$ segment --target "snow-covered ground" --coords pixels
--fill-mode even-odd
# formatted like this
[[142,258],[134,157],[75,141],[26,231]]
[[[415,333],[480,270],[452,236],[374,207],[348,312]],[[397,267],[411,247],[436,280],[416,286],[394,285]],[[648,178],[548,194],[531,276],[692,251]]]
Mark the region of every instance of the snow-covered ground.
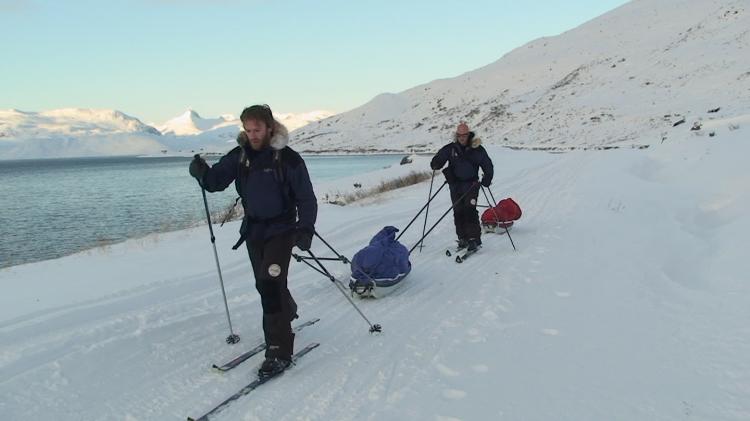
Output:
[[[750,262],[745,249],[750,228],[750,170],[744,161],[750,152],[746,127],[729,131],[721,121],[715,137],[693,132],[643,150],[580,151],[562,154],[489,148],[497,172],[493,188],[496,198],[513,197],[525,212],[511,233],[518,249],[514,251],[505,235],[484,235],[484,249],[461,265],[443,254],[453,242],[453,228],[448,216],[411,258],[413,270],[397,291],[381,300],[357,301],[370,320],[383,326],[383,334],[369,335],[367,325],[330,282],[302,264],[293,263],[289,283],[303,318],[321,317],[322,321],[297,335],[298,347],[316,340],[322,344],[288,372],[228,407],[217,420],[745,420],[750,419]],[[261,309],[245,252],[231,252],[238,226],[236,222],[217,230],[217,241],[234,327],[243,340],[233,347],[223,343],[228,333],[207,227],[156,235],[55,260],[3,269],[0,280],[0,413],[9,420],[179,420],[200,415],[251,380],[260,356],[223,375],[211,371],[211,364],[227,360],[261,339]],[[320,204],[318,231],[338,250],[351,258],[383,225],[405,226],[427,197],[428,181],[346,206]],[[433,222],[450,204],[444,191],[429,212]],[[402,239],[409,248],[419,238],[421,223],[409,229]],[[330,264],[339,277],[347,278],[346,265]],[[316,239],[312,249],[319,255],[330,255]],[[340,180],[341,190],[359,179]],[[336,186],[316,186],[317,195]],[[426,165],[421,157],[413,165]]]

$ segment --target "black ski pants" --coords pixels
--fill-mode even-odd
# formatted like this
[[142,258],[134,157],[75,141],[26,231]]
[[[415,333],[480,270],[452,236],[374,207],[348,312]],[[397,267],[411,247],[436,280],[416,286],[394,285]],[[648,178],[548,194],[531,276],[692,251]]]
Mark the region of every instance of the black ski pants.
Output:
[[293,230],[267,239],[261,243],[255,243],[247,242],[247,247],[254,274],[256,288],[260,295],[263,311],[263,327],[266,345],[266,357],[291,359],[293,351],[294,335],[291,328],[291,322],[296,316],[297,306],[287,286],[287,279],[292,250],[294,243]]
[[[451,200],[454,204],[453,211],[456,234],[459,240],[480,239],[481,231],[478,212],[476,208],[479,189],[479,186],[473,182],[456,182],[449,185]],[[462,198],[460,197],[465,194]]]

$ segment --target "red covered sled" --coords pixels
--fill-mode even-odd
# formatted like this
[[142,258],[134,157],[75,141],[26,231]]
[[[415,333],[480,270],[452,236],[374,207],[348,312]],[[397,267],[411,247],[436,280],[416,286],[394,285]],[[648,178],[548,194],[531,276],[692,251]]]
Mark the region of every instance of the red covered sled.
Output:
[[520,219],[522,212],[518,204],[512,198],[505,198],[507,199],[500,200],[495,207],[486,209],[481,216],[481,222],[484,232],[497,232],[500,227],[499,233],[505,233],[506,229],[510,229],[513,225],[514,221]]

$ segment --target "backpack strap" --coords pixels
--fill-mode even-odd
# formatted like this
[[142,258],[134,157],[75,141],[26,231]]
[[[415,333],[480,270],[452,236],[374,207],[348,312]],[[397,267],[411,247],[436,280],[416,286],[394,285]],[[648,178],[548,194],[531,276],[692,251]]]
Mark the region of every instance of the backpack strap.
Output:
[[[239,146],[240,150],[238,165],[238,169],[235,181],[237,185],[237,190],[238,192],[242,190],[240,183],[249,170],[250,163],[244,148],[245,147]],[[238,200],[241,198],[239,197],[236,199]],[[244,206],[244,200],[243,203]]]
[[282,157],[283,149],[278,150],[274,150],[273,160],[274,164],[275,178],[283,190],[284,206],[286,209],[290,209],[294,207],[294,198],[292,192],[291,186],[287,179],[282,162]]
[[273,160],[275,173],[277,181],[282,185],[286,187],[286,183],[285,175],[283,169],[281,160],[281,156],[282,150],[276,149],[274,152]]

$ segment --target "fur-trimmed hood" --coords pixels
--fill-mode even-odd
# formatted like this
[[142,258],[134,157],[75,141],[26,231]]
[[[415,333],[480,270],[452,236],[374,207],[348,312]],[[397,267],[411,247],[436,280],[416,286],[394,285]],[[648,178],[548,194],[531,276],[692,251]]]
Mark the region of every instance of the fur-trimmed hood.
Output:
[[[471,140],[471,145],[470,143],[471,148],[478,148],[482,143],[481,139],[475,136],[473,130],[470,134]],[[457,138],[455,138],[454,141],[455,143],[459,143]]]
[[[288,130],[284,125],[276,120],[274,120],[273,136],[270,141],[270,146],[275,150],[280,150],[287,146],[289,141],[289,137]],[[240,146],[244,146],[248,144],[248,140],[246,134],[243,129],[238,135],[236,141]]]

